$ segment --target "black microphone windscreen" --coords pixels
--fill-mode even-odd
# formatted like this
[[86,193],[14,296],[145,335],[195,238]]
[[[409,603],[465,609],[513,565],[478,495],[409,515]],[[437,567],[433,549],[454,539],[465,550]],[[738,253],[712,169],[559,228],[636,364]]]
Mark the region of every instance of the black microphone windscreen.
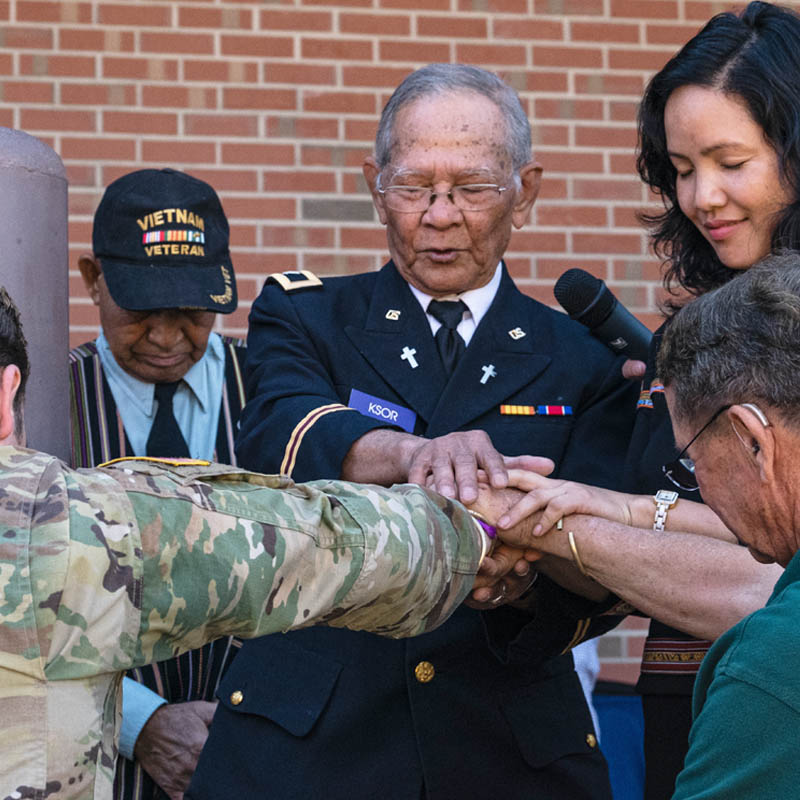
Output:
[[602,323],[612,310],[616,301],[614,295],[608,290],[603,281],[580,268],[572,268],[563,273],[557,281],[554,287],[554,294],[556,299],[572,318],[591,328]]

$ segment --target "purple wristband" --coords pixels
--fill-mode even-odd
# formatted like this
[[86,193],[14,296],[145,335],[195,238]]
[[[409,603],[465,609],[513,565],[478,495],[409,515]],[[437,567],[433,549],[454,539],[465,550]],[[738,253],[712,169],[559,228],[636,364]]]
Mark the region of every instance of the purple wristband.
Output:
[[497,533],[496,528],[479,518],[475,517],[476,520],[483,529],[489,538],[492,539],[496,538]]

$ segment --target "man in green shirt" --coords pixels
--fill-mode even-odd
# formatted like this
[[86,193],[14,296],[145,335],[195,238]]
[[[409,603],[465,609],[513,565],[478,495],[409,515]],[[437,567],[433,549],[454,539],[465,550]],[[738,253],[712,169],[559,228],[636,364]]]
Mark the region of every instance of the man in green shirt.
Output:
[[684,449],[677,460],[663,469],[684,486],[699,486],[706,503],[712,507],[758,562],[779,564],[785,568],[764,608],[757,610],[717,639],[702,663],[695,686],[689,750],[676,784],[674,800],[780,800],[797,796],[800,776],[797,742],[800,729],[800,497],[800,382],[800,255],[793,253],[769,258],[721,288],[687,304],[668,326],[659,355],[658,373],[664,384],[677,446]]

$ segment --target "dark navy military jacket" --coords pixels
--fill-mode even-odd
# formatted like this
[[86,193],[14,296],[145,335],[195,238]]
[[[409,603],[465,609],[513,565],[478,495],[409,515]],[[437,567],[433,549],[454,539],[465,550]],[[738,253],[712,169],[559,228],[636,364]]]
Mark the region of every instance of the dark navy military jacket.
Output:
[[[246,642],[219,691],[220,705],[188,795],[196,800],[251,797],[410,800],[463,800],[496,796],[551,799],[611,798],[606,766],[596,746],[591,721],[569,654],[557,655],[586,637],[614,625],[599,607],[538,576],[530,614],[507,607],[484,613],[463,607],[437,631],[404,642],[368,634],[320,628]],[[505,271],[498,292],[448,383],[445,379],[430,326],[420,305],[390,262],[380,272],[320,281],[299,272],[266,284],[249,317],[247,395],[236,452],[240,465],[268,472],[283,472],[298,480],[337,476],[352,442],[368,431],[400,420],[416,434],[431,438],[457,430],[484,429],[504,455],[532,454],[552,457],[560,476],[612,487],[619,479],[633,419],[637,388],[621,378],[621,361],[591,336],[585,328],[519,292]],[[367,397],[361,412],[348,408],[354,389]]]

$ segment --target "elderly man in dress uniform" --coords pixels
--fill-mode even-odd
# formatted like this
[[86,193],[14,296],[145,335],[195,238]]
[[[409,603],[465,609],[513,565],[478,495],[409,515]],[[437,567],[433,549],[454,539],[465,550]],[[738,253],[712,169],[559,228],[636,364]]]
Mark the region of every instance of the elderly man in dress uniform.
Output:
[[[491,72],[464,65],[431,65],[412,74],[398,87],[383,112],[373,154],[363,168],[381,222],[386,226],[390,260],[379,272],[322,280],[307,271],[272,275],[252,310],[248,341],[247,400],[237,445],[239,463],[300,478],[350,478],[388,485],[399,480],[426,484],[469,503],[475,495],[479,467],[497,487],[505,485],[507,458],[533,454],[553,459],[558,474],[613,485],[621,470],[635,403],[634,388],[623,384],[619,361],[580,326],[519,292],[502,261],[512,230],[526,223],[539,190],[541,169],[531,156],[530,126],[516,94]],[[609,778],[568,648],[611,625],[608,607],[572,593],[541,568],[514,585],[515,603],[485,611],[462,607],[440,631],[409,643],[386,642],[366,633],[311,631],[247,643],[219,688],[220,705],[187,795],[195,800],[253,797],[407,800],[491,797],[497,793],[554,800],[610,797]],[[247,686],[245,702],[230,699]]]

